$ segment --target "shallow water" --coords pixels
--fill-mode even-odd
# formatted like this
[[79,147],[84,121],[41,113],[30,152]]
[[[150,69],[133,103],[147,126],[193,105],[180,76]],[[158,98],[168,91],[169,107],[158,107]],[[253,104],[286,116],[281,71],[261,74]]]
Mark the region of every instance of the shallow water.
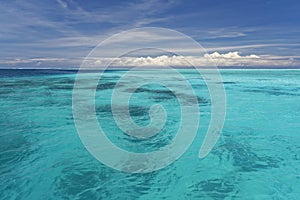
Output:
[[[208,92],[202,79],[192,71],[188,70],[181,71],[193,86],[197,95],[201,113],[199,130],[193,143],[181,158],[169,166],[161,170],[145,174],[133,174],[117,171],[102,164],[89,154],[81,142],[75,128],[72,112],[72,90],[76,75],[74,71],[30,70],[0,70],[0,199],[7,199],[298,199],[300,195],[300,122],[300,70],[221,70],[227,97],[227,115],[221,138],[210,154],[205,159],[199,159],[198,154],[210,117],[210,100]],[[130,102],[130,113],[135,122],[142,125],[149,123],[148,109],[152,103],[162,103],[169,114],[166,123],[161,133],[147,140],[138,140],[123,133],[117,126],[112,118],[110,104],[110,96],[116,82],[125,71],[111,71],[104,74],[104,78],[97,87],[96,102],[96,113],[100,124],[110,140],[120,147],[135,152],[154,151],[167,144],[172,140],[180,123],[178,103],[175,96],[167,89],[158,85],[148,85],[135,91]],[[132,91],[130,84],[124,84],[124,91]],[[174,84],[181,85],[180,81],[174,80]],[[87,82],[91,75],[87,74]],[[120,114],[123,108],[120,104]]]

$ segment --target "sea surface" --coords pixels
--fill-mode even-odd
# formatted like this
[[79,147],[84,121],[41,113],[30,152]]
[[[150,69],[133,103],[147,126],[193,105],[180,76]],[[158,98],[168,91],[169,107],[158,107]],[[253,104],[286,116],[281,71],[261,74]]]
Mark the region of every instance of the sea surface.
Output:
[[[226,118],[221,137],[209,155],[203,159],[198,158],[199,149],[203,141],[211,115],[211,99],[204,81],[194,70],[179,70],[192,86],[197,96],[200,110],[200,123],[196,138],[183,156],[170,165],[160,170],[143,174],[122,172],[108,167],[97,160],[86,150],[77,133],[72,115],[72,91],[77,71],[47,70],[0,70],[0,199],[6,200],[21,199],[33,200],[38,199],[126,199],[206,199],[280,199],[295,200],[300,198],[300,70],[279,70],[235,69],[221,70],[224,85],[226,92]],[[110,98],[115,85],[126,71],[106,71],[97,87],[95,109],[99,123],[111,141],[118,146],[129,151],[138,152],[154,151],[171,142],[175,135],[180,123],[180,106],[175,95],[163,86],[152,84],[145,85],[134,92],[129,106],[132,119],[138,124],[146,126],[149,122],[149,107],[154,103],[162,103],[167,113],[166,124],[159,134],[146,140],[138,140],[122,132],[114,121],[111,110]],[[124,91],[133,92],[130,83],[122,85]],[[98,72],[86,73],[86,81],[90,80]],[[180,80],[173,79],[173,84],[181,85]]]

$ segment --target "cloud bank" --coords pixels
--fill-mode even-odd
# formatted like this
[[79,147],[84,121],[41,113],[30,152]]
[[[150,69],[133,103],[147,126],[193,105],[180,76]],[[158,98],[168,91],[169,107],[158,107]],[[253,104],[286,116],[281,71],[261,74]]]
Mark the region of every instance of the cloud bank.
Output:
[[110,66],[130,67],[141,66],[148,67],[178,66],[187,67],[192,65],[198,67],[223,66],[247,66],[251,67],[260,66],[283,66],[295,66],[299,65],[299,61],[293,58],[289,57],[282,57],[278,56],[276,57],[268,55],[253,55],[255,54],[241,56],[238,52],[230,52],[222,54],[218,52],[212,53],[207,53],[200,57],[194,56],[175,56],[177,55],[170,56],[164,55],[153,57],[149,56],[145,57],[132,57],[110,58],[90,58],[86,61],[90,67],[99,67],[104,65],[110,62]]
[[213,66],[230,67],[276,67],[300,67],[300,56],[283,56],[261,55],[249,54],[251,55],[240,55],[240,53],[235,51],[236,52],[221,53],[217,52],[211,53],[207,53],[202,56],[189,56],[167,55],[154,56],[126,57],[115,58],[103,57],[99,58],[95,57],[66,59],[64,58],[42,58],[20,59],[8,60],[0,61],[0,65],[11,66],[15,65],[24,67],[25,68],[49,68],[47,67],[56,68],[77,68],[81,65],[83,60],[87,68],[95,69],[102,68],[108,65],[112,67],[160,67],[162,68],[167,66],[176,67],[187,67],[191,66],[200,67],[209,67]]

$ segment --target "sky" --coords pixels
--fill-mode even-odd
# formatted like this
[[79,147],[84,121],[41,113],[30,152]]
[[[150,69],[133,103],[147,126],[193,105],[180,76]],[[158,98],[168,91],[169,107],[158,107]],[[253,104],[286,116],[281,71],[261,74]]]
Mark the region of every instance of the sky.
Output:
[[[203,59],[210,57],[220,66],[267,66],[295,68],[300,66],[300,0],[197,0],[177,0],[163,1],[157,0],[129,1],[113,0],[107,1],[51,0],[40,1],[36,0],[1,0],[0,5],[0,68],[74,68],[79,67],[85,57],[102,41],[113,35],[130,29],[150,27],[160,27],[178,31],[192,38],[200,44],[207,51],[201,55],[191,49],[184,50],[190,53],[184,55],[191,61],[200,65],[206,65]],[[182,56],[170,55],[165,53],[148,55],[144,52],[140,54],[132,54],[116,61],[117,65],[153,65],[162,66],[174,62],[181,66],[185,64],[181,62]],[[122,38],[128,40],[133,41],[141,35],[142,37],[155,38],[156,42],[163,43],[171,41],[177,45],[177,40],[166,34],[154,33],[150,35],[142,31],[137,31],[129,38]],[[101,63],[101,59],[112,59],[109,53],[117,49],[109,48],[105,58],[91,58],[91,63]],[[183,49],[188,47],[180,44],[177,48]],[[144,40],[140,42],[149,42],[149,40]]]

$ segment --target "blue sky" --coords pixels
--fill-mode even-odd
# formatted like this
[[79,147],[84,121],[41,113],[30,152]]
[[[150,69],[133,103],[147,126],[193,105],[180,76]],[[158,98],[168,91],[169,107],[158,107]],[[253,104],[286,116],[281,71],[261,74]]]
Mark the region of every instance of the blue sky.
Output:
[[[80,65],[81,60],[100,42],[113,34],[133,28],[148,27],[162,27],[177,30],[191,37],[200,43],[210,54],[214,54],[216,59],[221,59],[221,65],[226,65],[227,59],[237,59],[236,62],[227,62],[231,65],[266,65],[299,66],[300,52],[300,0],[250,0],[246,1],[230,0],[203,0],[195,1],[191,0],[183,1],[176,0],[168,1],[151,0],[145,1],[119,1],[113,0],[107,1],[49,0],[39,1],[27,0],[7,1],[0,1],[0,47],[1,51],[0,60],[0,68],[7,68],[30,67],[34,68],[45,67],[72,67]],[[248,59],[250,55],[258,55],[254,63]]]

